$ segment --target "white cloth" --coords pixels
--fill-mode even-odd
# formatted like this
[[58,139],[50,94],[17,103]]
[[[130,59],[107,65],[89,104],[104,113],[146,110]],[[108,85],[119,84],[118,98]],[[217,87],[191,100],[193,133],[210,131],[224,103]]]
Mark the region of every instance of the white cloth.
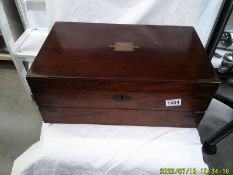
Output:
[[200,139],[198,132],[195,128],[180,128],[158,127],[121,126],[94,125],[72,124],[43,124],[40,141],[23,154],[14,162],[14,166],[12,171],[12,175],[80,175],[78,174],[99,175],[155,175],[160,174],[160,168],[195,168],[200,170],[207,167],[203,160]]
[[55,21],[62,21],[85,22],[107,23],[130,24],[140,24],[163,25],[173,25],[190,26],[194,26],[204,46],[206,45],[223,0],[126,0],[79,0],[46,0],[46,4],[49,27],[51,28]]

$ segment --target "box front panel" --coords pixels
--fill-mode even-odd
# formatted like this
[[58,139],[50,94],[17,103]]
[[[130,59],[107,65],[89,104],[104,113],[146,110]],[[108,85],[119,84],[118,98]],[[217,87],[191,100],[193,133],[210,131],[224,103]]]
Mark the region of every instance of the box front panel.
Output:
[[205,111],[207,108],[216,90],[217,85],[213,84],[183,83],[179,82],[160,82],[156,83],[148,82],[133,82],[89,81],[82,81],[71,79],[42,79],[38,78],[34,79],[29,78],[29,84],[31,85],[32,91],[38,105],[38,106],[57,107],[87,108],[120,109],[157,110],[182,111]]

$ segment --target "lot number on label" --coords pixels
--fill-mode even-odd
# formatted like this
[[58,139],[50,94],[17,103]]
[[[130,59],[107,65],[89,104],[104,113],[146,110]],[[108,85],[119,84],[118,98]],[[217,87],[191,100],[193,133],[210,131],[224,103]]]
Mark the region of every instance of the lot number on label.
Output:
[[181,106],[181,99],[168,99],[170,100],[166,100],[166,106]]

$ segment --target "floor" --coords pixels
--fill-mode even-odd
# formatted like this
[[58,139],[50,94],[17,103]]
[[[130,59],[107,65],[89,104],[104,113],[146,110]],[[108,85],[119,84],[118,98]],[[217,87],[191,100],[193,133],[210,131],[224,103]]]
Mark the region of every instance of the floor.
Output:
[[[198,130],[201,137],[202,143],[210,135],[216,131],[230,121],[233,120],[233,111],[231,108],[216,100],[212,100],[212,101],[206,113],[199,126]],[[221,142],[217,145],[218,147],[218,151],[216,155],[208,155],[204,154],[203,153],[205,162],[209,165],[209,168],[228,168],[232,170],[231,174],[233,175],[233,133],[227,137]],[[231,99],[233,99],[233,88],[227,85],[222,85],[219,89],[219,91],[227,96],[231,96]]]
[[229,19],[226,27],[225,30],[231,30],[232,32],[233,28],[233,13],[232,13]]
[[11,170],[14,159],[26,150],[30,145],[34,143],[39,139],[41,122],[42,123],[40,114],[35,104],[31,101],[29,97],[26,93],[17,73],[13,65],[3,61],[0,64],[0,175],[10,175]]
[[[26,93],[20,81],[17,73],[12,64],[5,62],[0,62],[0,175],[8,175],[10,174],[14,159],[18,157],[22,153],[29,147],[39,139],[41,122],[41,117],[34,102],[30,100],[29,96]],[[230,108],[215,100],[213,100],[207,112],[198,129],[202,140],[204,140],[212,133],[229,121],[233,119],[233,112]],[[204,158],[209,167],[220,168],[231,168],[233,173],[233,134],[218,144],[218,152],[215,156],[204,155]],[[221,89],[227,95],[233,95],[233,88],[226,86]]]

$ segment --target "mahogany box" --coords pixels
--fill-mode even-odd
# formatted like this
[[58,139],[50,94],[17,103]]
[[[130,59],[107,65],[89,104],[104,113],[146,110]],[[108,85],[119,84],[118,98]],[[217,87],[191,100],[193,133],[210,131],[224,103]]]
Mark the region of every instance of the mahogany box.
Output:
[[27,78],[29,84],[33,95],[45,122],[56,123],[70,123],[128,125],[164,126],[181,127],[197,127],[203,116],[219,84],[219,80],[215,75],[211,64],[198,36],[193,27],[158,26],[148,25],[93,24],[85,23],[57,22],[53,27],[28,73]]

